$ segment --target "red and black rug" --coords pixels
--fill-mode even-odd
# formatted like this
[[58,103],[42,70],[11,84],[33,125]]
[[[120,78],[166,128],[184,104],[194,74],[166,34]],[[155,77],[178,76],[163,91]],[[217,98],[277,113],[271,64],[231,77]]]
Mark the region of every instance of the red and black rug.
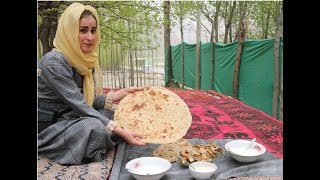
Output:
[[[261,111],[247,105],[237,100],[212,90],[205,91],[203,90],[185,90],[173,88],[167,88],[174,92],[185,101],[189,108],[192,115],[192,124],[185,137],[183,137],[188,139],[195,138],[210,140],[219,139],[251,139],[256,138],[256,141],[264,145],[268,151],[272,153],[279,158],[283,158],[283,125],[282,121],[276,119]],[[105,88],[104,93],[110,92],[110,89]]]
[[189,108],[192,115],[192,123],[191,127],[184,138],[196,138],[212,140],[217,139],[249,139],[256,138],[258,142],[264,145],[268,151],[273,153],[277,157],[282,158],[283,154],[283,123],[261,111],[251,107],[237,100],[214,91],[190,90],[184,90],[169,88],[169,89],[177,94],[185,101]]

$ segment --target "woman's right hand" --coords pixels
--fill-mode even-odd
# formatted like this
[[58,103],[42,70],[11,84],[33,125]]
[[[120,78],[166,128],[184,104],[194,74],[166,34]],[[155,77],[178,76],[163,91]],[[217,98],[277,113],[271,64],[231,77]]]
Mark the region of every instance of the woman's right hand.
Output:
[[140,91],[144,89],[144,87],[130,87],[122,89],[121,89],[117,91],[113,92],[112,97],[113,101],[117,101],[120,100],[130,93],[132,93],[136,91]]
[[120,127],[118,127],[114,129],[113,132],[122,137],[128,144],[132,145],[143,146],[147,144],[147,143],[140,142],[139,139],[143,138],[143,136],[132,131],[123,129]]

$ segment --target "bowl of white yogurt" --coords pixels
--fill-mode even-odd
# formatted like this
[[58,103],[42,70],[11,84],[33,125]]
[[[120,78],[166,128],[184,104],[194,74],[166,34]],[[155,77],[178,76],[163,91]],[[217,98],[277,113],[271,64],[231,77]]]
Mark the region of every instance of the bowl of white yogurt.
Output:
[[139,158],[133,159],[128,162],[127,163],[125,167],[132,175],[136,180],[158,180],[162,178],[165,174],[171,167],[171,163],[167,160],[163,158],[157,157],[141,157]]
[[213,163],[205,161],[196,161],[198,162],[194,162],[189,165],[189,170],[190,174],[193,178],[201,180],[204,179],[210,179],[210,178],[217,170],[217,166]]
[[257,142],[253,142],[253,143],[249,140],[241,139],[237,139],[239,140],[233,140],[225,144],[226,153],[227,151],[231,156],[231,157],[237,161],[244,163],[248,163],[256,161],[256,160],[266,152],[266,148],[261,144]]

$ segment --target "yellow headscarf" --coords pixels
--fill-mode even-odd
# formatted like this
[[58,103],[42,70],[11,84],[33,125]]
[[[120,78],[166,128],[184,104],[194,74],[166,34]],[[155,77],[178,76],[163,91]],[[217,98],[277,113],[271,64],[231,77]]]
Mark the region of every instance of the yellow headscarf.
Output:
[[[70,65],[76,69],[80,74],[84,76],[83,81],[83,90],[86,101],[89,105],[93,104],[95,94],[94,93],[94,78],[96,85],[96,94],[102,94],[102,74],[98,59],[98,54],[96,53],[100,40],[100,28],[98,19],[98,15],[96,9],[91,6],[87,5],[85,6],[79,3],[74,3],[67,7],[64,11],[59,20],[55,38],[54,39],[53,44],[56,50],[64,54]],[[97,21],[96,40],[92,52],[84,54],[81,50],[78,36],[79,32],[79,25],[80,17],[84,10],[88,10],[92,12],[95,17]],[[93,75],[92,72],[93,66],[95,70]]]

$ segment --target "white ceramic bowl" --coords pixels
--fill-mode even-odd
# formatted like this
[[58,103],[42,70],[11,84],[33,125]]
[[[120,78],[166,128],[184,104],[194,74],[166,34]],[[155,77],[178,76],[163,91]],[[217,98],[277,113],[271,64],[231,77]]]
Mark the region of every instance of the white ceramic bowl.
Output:
[[255,161],[262,155],[266,152],[266,148],[261,144],[256,142],[255,141],[250,149],[247,149],[247,148],[251,142],[250,140],[238,139],[240,140],[234,140],[229,142],[225,144],[225,147],[226,151],[230,153],[233,159],[243,163],[247,163]]
[[[132,175],[136,180],[158,180],[162,178],[165,174],[171,167],[171,163],[167,160],[163,158],[155,157],[141,157],[132,160],[128,162],[125,166]],[[147,176],[146,173],[150,173]],[[132,169],[136,171],[129,170]]]
[[[216,172],[217,168],[218,167],[214,164],[209,162],[203,161],[197,161],[199,162],[194,162],[189,166],[189,170],[190,174],[193,178],[201,180],[202,179],[210,179],[210,175],[211,176]],[[192,168],[193,167],[195,168]]]

